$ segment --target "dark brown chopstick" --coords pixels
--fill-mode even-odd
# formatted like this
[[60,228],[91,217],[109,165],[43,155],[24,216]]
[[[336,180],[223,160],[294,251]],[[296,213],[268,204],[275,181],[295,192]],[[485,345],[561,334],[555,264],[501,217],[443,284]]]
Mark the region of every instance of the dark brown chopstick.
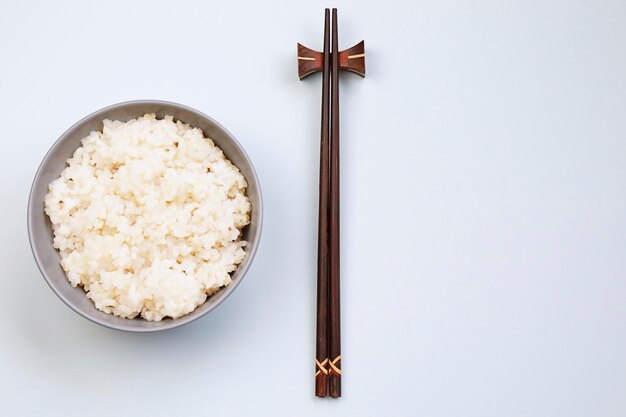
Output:
[[330,183],[329,256],[329,320],[329,396],[336,398],[341,396],[341,341],[340,318],[340,184],[339,99],[339,61],[337,9],[333,8],[332,13],[332,42],[331,85],[331,119],[330,156]]
[[325,9],[323,64],[322,97],[320,154],[319,195],[318,240],[317,281],[317,316],[315,390],[315,395],[319,397],[326,397],[328,392],[328,331],[328,281],[329,277],[328,262],[328,244],[329,184],[329,122],[330,100],[330,9]]
[[[340,226],[339,222],[340,206],[340,188],[339,169],[340,165],[339,118],[339,70],[346,70],[365,77],[365,57],[363,41],[344,51],[338,50],[337,9],[332,10],[332,26],[330,20],[330,10],[325,8],[324,49],[323,53],[312,50],[298,43],[298,73],[300,80],[318,71],[323,71],[322,88],[322,107],[321,126],[318,243],[317,284],[317,307],[315,385],[315,395],[321,397],[329,396],[336,398],[341,396],[341,343],[340,320]],[[332,37],[332,52],[329,38]]]

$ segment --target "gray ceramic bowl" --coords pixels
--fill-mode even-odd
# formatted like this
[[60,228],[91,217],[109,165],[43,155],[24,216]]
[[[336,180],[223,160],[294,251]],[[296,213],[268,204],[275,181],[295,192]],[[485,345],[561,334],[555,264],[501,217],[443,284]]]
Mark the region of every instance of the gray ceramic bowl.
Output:
[[[28,229],[30,244],[39,269],[53,291],[71,308],[84,317],[98,324],[114,329],[135,332],[153,332],[177,327],[197,319],[213,310],[236,288],[243,278],[253,259],[258,246],[262,227],[262,200],[259,182],[251,162],[242,147],[228,131],[211,118],[191,108],[170,102],[145,100],[127,102],[109,106],[86,117],[74,125],[59,138],[45,156],[36,174],[31,190],[28,205]],[[225,154],[241,171],[248,183],[247,193],[252,205],[251,222],[243,231],[243,237],[248,243],[246,249],[247,255],[232,276],[232,283],[208,298],[206,302],[189,314],[177,319],[165,319],[160,322],[151,322],[141,319],[123,319],[97,310],[82,288],[72,288],[60,265],[60,255],[52,245],[53,233],[50,221],[44,211],[44,198],[48,189],[48,184],[57,178],[66,165],[66,161],[80,145],[80,140],[92,130],[102,130],[102,120],[107,119],[126,121],[143,115],[146,113],[155,113],[159,119],[166,115],[172,115],[175,119],[199,128],[221,148]]]

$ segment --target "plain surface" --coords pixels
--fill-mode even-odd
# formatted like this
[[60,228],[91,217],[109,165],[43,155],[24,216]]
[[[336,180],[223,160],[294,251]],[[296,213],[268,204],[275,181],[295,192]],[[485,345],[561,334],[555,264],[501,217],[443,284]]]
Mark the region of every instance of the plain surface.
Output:
[[[320,76],[299,82],[296,75],[296,42],[321,48],[324,2],[114,2],[0,2],[0,117],[4,150],[0,155],[3,231],[0,268],[0,402],[3,416],[401,416],[442,416],[623,417],[626,413],[626,3],[622,1],[543,1],[338,2],[341,45],[346,48],[365,38],[368,78],[346,74],[342,80],[342,285],[344,398],[334,401],[313,398],[316,235]],[[211,315],[175,331],[150,335],[127,334],[101,328],[72,312],[48,288],[33,262],[26,236],[26,199],[37,166],[52,142],[79,118],[114,102],[148,98],[171,100],[205,111],[233,132],[253,160],[263,187],[266,216],[259,254],[240,288]]]

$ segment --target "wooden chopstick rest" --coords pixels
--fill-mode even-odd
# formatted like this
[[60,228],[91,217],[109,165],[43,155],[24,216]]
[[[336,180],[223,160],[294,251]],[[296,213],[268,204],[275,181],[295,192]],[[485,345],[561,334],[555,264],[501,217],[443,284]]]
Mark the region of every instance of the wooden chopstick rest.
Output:
[[[342,70],[352,72],[364,78],[366,73],[365,66],[365,45],[363,40],[352,47],[339,52],[339,69]],[[310,75],[323,70],[324,56],[322,52],[318,52],[299,43],[297,44],[298,60],[298,74],[300,81]]]

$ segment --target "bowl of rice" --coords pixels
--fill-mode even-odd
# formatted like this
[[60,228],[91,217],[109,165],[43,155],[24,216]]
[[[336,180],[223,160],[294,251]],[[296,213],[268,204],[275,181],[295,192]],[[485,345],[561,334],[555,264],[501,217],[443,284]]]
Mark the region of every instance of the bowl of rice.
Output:
[[211,118],[194,109],[171,102],[141,100],[112,105],[83,118],[60,137],[44,157],[33,181],[28,204],[28,232],[33,255],[43,276],[53,291],[73,310],[91,321],[109,328],[134,332],[153,332],[177,327],[202,317],[214,309],[237,287],[249,268],[258,247],[262,225],[262,197],[258,179],[250,159],[233,135]]

